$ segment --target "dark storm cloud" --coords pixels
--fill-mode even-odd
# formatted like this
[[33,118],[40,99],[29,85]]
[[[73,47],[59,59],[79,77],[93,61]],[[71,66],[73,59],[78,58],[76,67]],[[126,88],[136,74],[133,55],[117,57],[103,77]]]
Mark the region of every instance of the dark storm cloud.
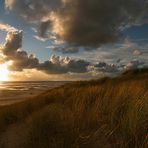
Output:
[[133,52],[133,55],[138,56],[142,55],[143,54],[139,49],[135,49]]
[[47,18],[46,17],[49,13],[49,12],[57,9],[61,4],[61,0],[5,0],[5,5],[8,10],[12,10],[17,13],[19,12],[19,15],[28,20],[29,21],[38,21],[42,20],[43,22],[43,20]]
[[5,55],[9,57],[9,56],[13,58],[13,57],[16,53],[18,49],[22,47],[22,31],[13,31],[15,32],[12,31],[11,33],[11,31],[7,33],[5,45],[4,43],[3,47],[3,51],[4,55]]
[[79,48],[75,46],[70,46],[72,47],[68,46],[69,47],[66,46],[64,47],[54,47],[53,50],[58,52],[62,52],[64,54],[69,54],[74,53],[72,54],[77,53],[79,52]]
[[[44,36],[46,31],[49,30],[56,33],[58,38],[65,40],[69,43],[73,43],[77,45],[97,46],[106,43],[115,41],[117,36],[127,27],[131,25],[144,23],[148,22],[148,16],[147,18],[148,10],[148,4],[146,0],[87,0],[44,0],[40,1],[34,0],[5,0],[6,7],[10,10],[18,13],[22,16],[28,21],[38,22],[43,23],[39,28],[40,36]],[[50,19],[50,25],[47,23]]]
[[10,66],[9,67],[10,70],[17,71],[21,71],[25,69],[32,69],[37,67],[39,63],[39,60],[33,55],[28,55],[27,52],[23,51],[19,51],[19,53],[18,51],[15,57],[15,59],[13,59],[13,64]]
[[[96,71],[103,72],[115,72],[117,69],[118,68],[114,65],[110,65],[104,62],[100,62],[97,64],[93,64],[85,60],[79,59],[75,60],[68,57],[63,57],[54,55],[50,57],[50,59],[42,63],[39,62],[38,58],[31,54],[30,55],[25,51],[24,51],[21,49],[22,45],[22,31],[15,31],[13,32],[11,31],[7,33],[6,40],[4,44],[1,48],[2,53],[4,56],[3,60],[6,61],[12,61],[12,63],[8,68],[12,71],[22,71],[25,69],[36,69],[44,72],[48,74],[57,74],[76,73],[84,73],[91,72],[95,69]],[[89,68],[90,67],[94,68],[93,69],[93,70]]]
[[142,68],[144,67],[144,62],[142,62],[138,60],[134,59],[136,60],[133,60],[126,64],[124,67],[125,70],[133,69]]
[[40,70],[42,70],[47,73],[52,74],[62,74],[70,72],[73,73],[83,73],[87,72],[87,68],[90,63],[84,60],[73,60],[68,57],[61,58],[63,57],[53,55],[50,59],[51,60],[45,61],[46,62],[40,64],[38,68]]
[[32,55],[27,55],[29,54],[25,51],[23,51],[20,49],[22,46],[22,31],[15,31],[13,32],[8,32],[7,35],[5,43],[1,48],[2,53],[4,54],[6,62],[7,61],[12,60],[13,62],[13,63],[9,68],[9,69],[17,71],[21,71],[26,68],[26,69],[31,68],[33,68],[37,66],[39,62],[37,58]]
[[38,36],[43,38],[47,38],[48,36],[47,37],[47,32],[51,25],[51,21],[49,19],[48,21],[44,21],[40,23],[38,31]]
[[8,68],[13,71],[21,71],[25,69],[35,69],[43,71],[49,74],[62,74],[70,72],[73,73],[83,73],[87,72],[87,68],[90,63],[84,60],[75,60],[68,58],[70,57],[65,57],[63,58],[59,56],[54,56],[56,55],[51,56],[50,60],[40,63],[39,62],[38,58],[31,54],[30,55],[25,51],[21,50],[22,44],[22,31],[15,31],[13,32],[11,31],[7,33],[5,44],[0,48],[4,56],[4,61],[12,61],[12,63]]
[[94,71],[95,73],[99,72],[108,73],[114,73],[119,72],[119,66],[118,66],[114,64],[109,64],[105,62],[100,62],[97,64],[91,65],[89,68],[90,71]]
[[108,73],[113,74],[125,69],[125,70],[129,69],[140,68],[145,65],[143,64],[145,63],[138,61],[140,60],[133,60],[126,64],[121,65],[119,60],[119,64],[109,64],[105,62],[100,62],[96,64],[91,63],[85,60],[79,59],[72,59],[68,57],[63,57],[54,55],[50,57],[50,59],[44,62],[40,63],[38,58],[31,54],[29,54],[21,49],[22,47],[22,39],[23,35],[22,31],[18,31],[17,29],[11,28],[13,27],[6,25],[4,28],[4,23],[2,28],[1,26],[2,29],[6,28],[10,28],[4,30],[8,31],[7,34],[4,44],[0,46],[0,63],[4,63],[8,61],[12,61],[12,65],[10,63],[8,68],[12,71],[22,71],[25,69],[34,69],[45,72],[45,73],[50,74],[65,74],[69,73],[69,74],[73,73],[78,74],[83,73],[81,74],[91,73],[96,74],[96,75],[101,72],[104,73]]

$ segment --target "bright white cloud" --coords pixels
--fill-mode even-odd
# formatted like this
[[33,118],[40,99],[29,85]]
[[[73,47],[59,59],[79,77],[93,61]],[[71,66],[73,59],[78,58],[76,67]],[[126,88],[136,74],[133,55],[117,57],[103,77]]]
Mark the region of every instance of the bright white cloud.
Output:
[[12,32],[19,31],[17,29],[13,27],[8,24],[2,23],[0,21],[0,30],[8,32]]

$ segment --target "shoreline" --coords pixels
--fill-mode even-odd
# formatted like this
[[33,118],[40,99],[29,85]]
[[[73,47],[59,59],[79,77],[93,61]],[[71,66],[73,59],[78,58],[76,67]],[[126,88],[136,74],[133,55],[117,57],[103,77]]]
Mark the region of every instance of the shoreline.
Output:
[[44,89],[34,89],[25,91],[21,90],[22,91],[18,90],[0,90],[0,106],[4,106],[9,105],[23,101],[36,96],[42,93],[47,90],[51,89],[52,88],[48,88]]
[[58,82],[47,82],[49,81],[40,82],[36,81],[32,82],[21,82],[17,81],[19,82],[6,82],[0,85],[0,106],[10,105],[15,103],[23,101],[37,96],[44,92],[53,88],[55,88],[65,84],[69,82],[64,81],[66,82],[56,81]]

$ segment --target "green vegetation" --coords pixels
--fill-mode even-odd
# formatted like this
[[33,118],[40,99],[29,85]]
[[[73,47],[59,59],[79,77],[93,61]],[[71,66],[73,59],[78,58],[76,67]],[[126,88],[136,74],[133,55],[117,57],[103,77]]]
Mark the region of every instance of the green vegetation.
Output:
[[12,105],[3,107],[0,108],[0,147],[5,148],[147,148],[148,146],[148,69],[129,71],[116,78],[105,78],[98,80],[80,82],[76,82],[52,89],[30,100]]

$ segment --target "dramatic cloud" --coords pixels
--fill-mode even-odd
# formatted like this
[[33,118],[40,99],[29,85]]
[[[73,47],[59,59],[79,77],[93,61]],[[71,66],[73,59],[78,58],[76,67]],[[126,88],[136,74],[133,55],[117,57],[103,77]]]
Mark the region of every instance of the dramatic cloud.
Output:
[[64,47],[55,47],[51,48],[55,51],[60,52],[62,52],[63,54],[74,53],[72,54],[77,53],[79,52],[79,48],[75,46],[72,47],[68,46],[69,47],[66,46]]
[[[23,32],[16,29],[6,24],[2,24],[0,29],[3,30],[7,31],[7,35],[5,41],[5,42],[0,48],[0,63],[4,63],[8,62],[10,63],[8,66],[9,70],[12,71],[11,77],[15,78],[15,73],[17,77],[18,72],[19,73],[25,74],[25,79],[26,77],[28,81],[32,76],[33,75],[29,73],[29,71],[34,73],[38,70],[41,76],[43,74],[46,78],[51,76],[56,77],[60,76],[61,78],[65,76],[68,77],[65,79],[71,78],[76,79],[77,76],[82,79],[87,78],[93,77],[94,78],[101,75],[102,74],[106,75],[107,74],[117,74],[122,71],[125,70],[137,68],[140,68],[144,66],[144,63],[139,60],[133,60],[129,62],[129,59],[126,63],[122,61],[122,57],[120,60],[119,54],[118,52],[116,61],[112,62],[106,61],[103,59],[108,57],[109,59],[113,56],[111,55],[106,55],[107,51],[104,50],[106,49],[102,49],[102,54],[99,48],[98,51],[103,55],[102,59],[100,54],[98,57],[94,60],[96,61],[91,61],[88,56],[88,51],[90,50],[89,48],[83,54],[86,52],[87,56],[83,55],[85,59],[81,59],[81,54],[78,60],[78,54],[77,57],[69,58],[71,57],[64,57],[53,55],[48,60],[41,63],[37,57],[36,57],[32,54],[28,54],[26,51],[22,50],[22,42]],[[64,54],[65,53],[69,53],[68,51],[72,52],[76,51],[79,47],[75,46],[66,46],[68,47],[62,49]],[[135,54],[139,56],[139,50],[135,50]],[[129,43],[128,39],[126,45],[123,45],[128,47]],[[98,55],[97,54],[95,49],[95,55]],[[92,54],[93,58],[95,58],[96,57]],[[38,78],[38,75],[36,75],[36,78]],[[116,64],[111,64],[111,63],[115,63]],[[96,62],[101,61],[98,63]],[[86,59],[88,60],[83,60]],[[100,62],[103,61],[105,62]]]
[[7,33],[6,40],[4,44],[4,45],[1,46],[1,56],[3,56],[3,60],[8,61],[12,61],[12,63],[9,67],[10,70],[15,71],[22,71],[25,69],[35,69],[43,71],[46,73],[51,74],[62,74],[70,72],[73,73],[83,73],[87,72],[87,68],[90,63],[84,60],[75,60],[68,58],[70,57],[65,57],[63,58],[59,56],[54,56],[56,55],[51,56],[50,60],[40,63],[39,62],[38,58],[31,54],[29,56],[28,54],[25,50],[24,52],[21,48],[22,46],[22,31],[14,30],[16,31],[11,31]]
[[38,36],[39,36],[43,38],[47,38],[48,37],[46,33],[47,33],[48,28],[50,28],[51,24],[51,23],[48,19],[48,21],[41,22],[40,27],[39,25],[39,29]]
[[6,31],[7,32],[11,31],[12,32],[17,31],[17,29],[7,24],[3,23],[0,22],[0,30]]
[[4,55],[8,56],[12,56],[12,59],[18,49],[22,47],[22,32],[20,31],[16,31],[14,32],[8,32],[6,37],[6,41],[2,48],[4,48],[2,50],[4,54]]
[[0,64],[6,63],[5,62],[4,57],[2,53],[0,51]]
[[142,55],[142,52],[139,50],[137,49],[133,51],[133,55],[137,56]]
[[15,31],[13,32],[11,31],[7,33],[5,44],[1,47],[1,50],[5,57],[6,62],[7,61],[11,61],[9,60],[13,61],[13,64],[9,67],[11,70],[18,71],[22,71],[24,69],[28,69],[33,68],[37,66],[39,62],[37,58],[32,55],[28,55],[26,51],[22,51],[21,49],[22,45],[22,31]]
[[100,62],[97,64],[89,66],[89,70],[92,71],[97,74],[98,72],[109,73],[115,73],[119,72],[118,66],[114,64],[108,64],[104,62]]
[[38,69],[41,70],[45,71],[46,73],[53,74],[61,74],[70,72],[75,73],[83,73],[87,72],[87,68],[90,64],[90,63],[84,60],[73,60],[68,57],[61,58],[63,57],[53,55],[50,59],[49,61],[45,61],[45,62],[40,64]]
[[19,12],[20,15],[26,19],[30,21],[34,21],[39,20],[45,21],[49,18],[47,17],[49,13],[50,12],[57,9],[57,7],[61,7],[61,0],[44,0],[40,1],[34,0],[5,0],[5,5],[8,10],[13,10],[15,12]]
[[124,69],[127,70],[131,69],[142,68],[144,64],[145,63],[137,60],[133,60],[131,61],[124,66]]
[[3,60],[6,61],[12,61],[8,68],[12,71],[22,71],[26,69],[34,69],[45,72],[45,73],[50,74],[56,74],[79,73],[87,73],[96,71],[97,72],[112,73],[117,71],[117,67],[116,66],[112,64],[108,64],[103,62],[101,62],[97,64],[93,64],[85,60],[79,59],[75,60],[68,57],[64,57],[58,56],[55,55],[51,56],[49,60],[42,63],[39,62],[38,58],[31,54],[30,55],[25,51],[24,51],[21,49],[22,45],[22,31],[18,31],[18,30],[13,32],[11,31],[7,33],[6,40],[4,44],[1,48],[1,56],[3,56]]
[[111,0],[113,1],[107,0],[44,0],[40,1],[34,0],[5,0],[5,4],[7,9],[15,12],[21,15],[26,20],[30,22],[39,23],[40,25],[38,33],[41,37],[48,37],[46,33],[47,31],[52,32],[56,34],[57,38],[62,39],[70,43],[78,45],[97,46],[106,43],[115,41],[116,37],[126,28],[132,25],[137,25],[145,23],[148,23],[148,17],[147,19],[148,9],[148,2],[145,0]]

